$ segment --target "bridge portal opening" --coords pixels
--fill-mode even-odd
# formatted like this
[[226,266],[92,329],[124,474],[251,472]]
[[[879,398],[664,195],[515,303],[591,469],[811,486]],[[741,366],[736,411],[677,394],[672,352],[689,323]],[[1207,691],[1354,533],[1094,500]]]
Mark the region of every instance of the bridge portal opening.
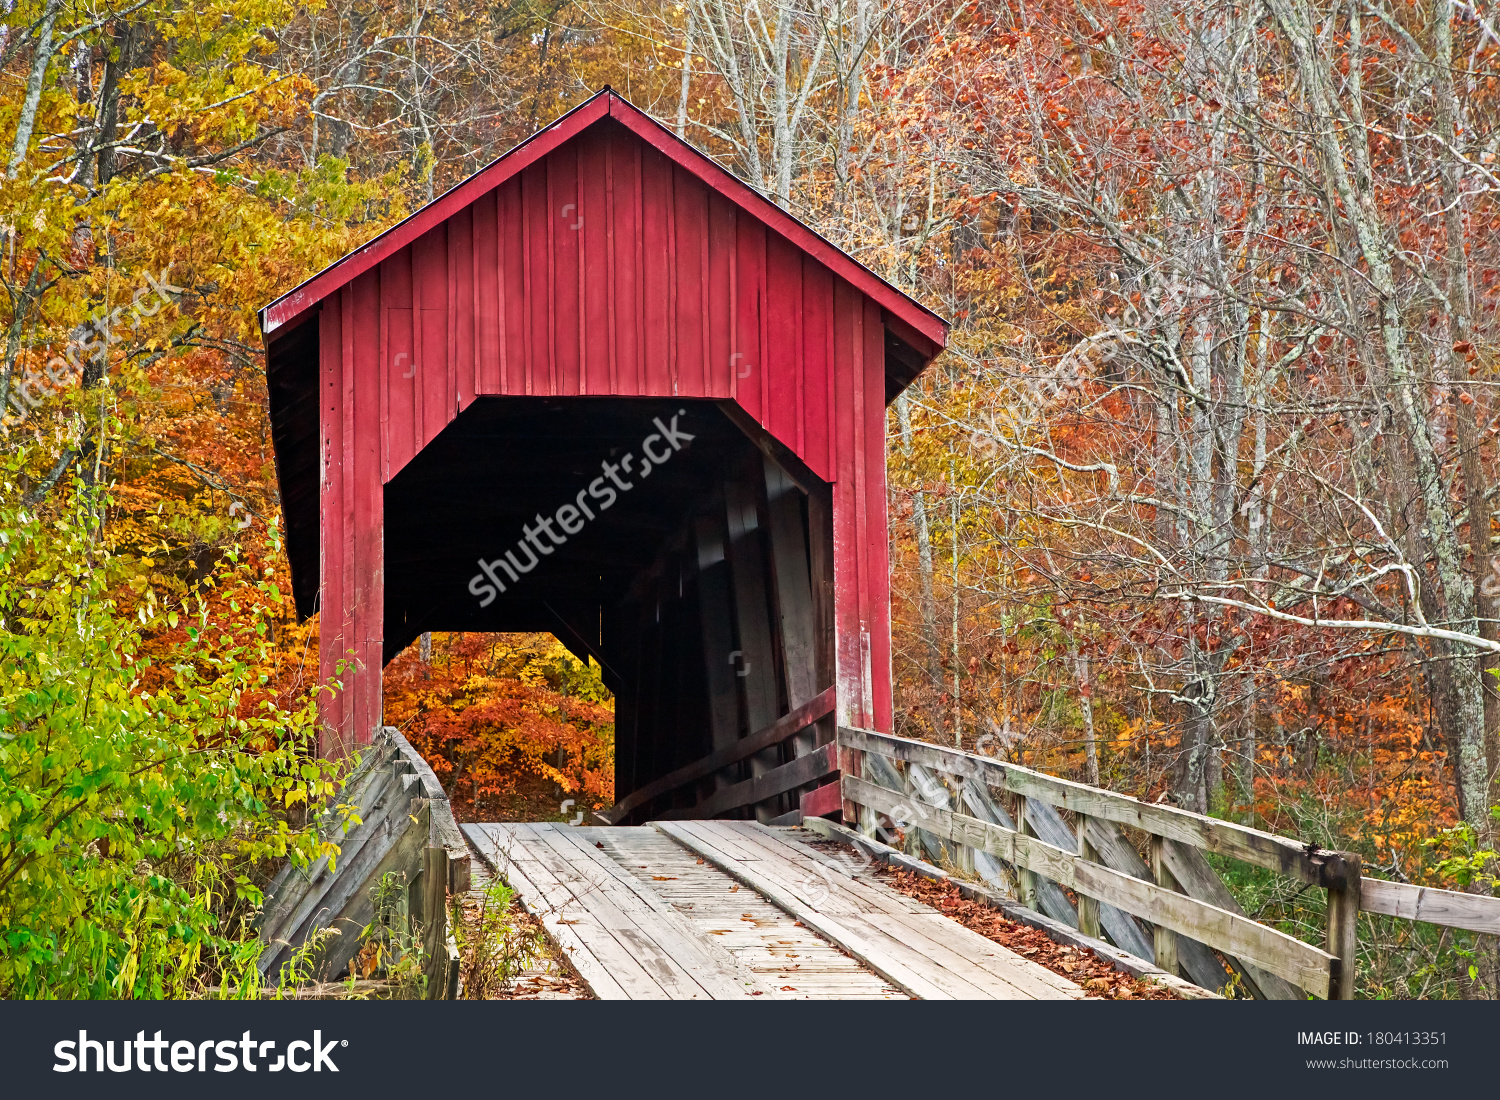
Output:
[[[764,451],[718,402],[694,399],[483,397],[471,404],[384,487],[384,663],[426,632],[551,632],[582,662],[595,661],[616,702],[616,795],[624,795],[775,723],[777,718],[816,695],[832,667],[830,487],[763,439]],[[833,733],[826,724],[651,800],[650,813],[691,807],[715,790],[772,770]],[[797,787],[763,799],[762,813],[775,817],[796,805]]]

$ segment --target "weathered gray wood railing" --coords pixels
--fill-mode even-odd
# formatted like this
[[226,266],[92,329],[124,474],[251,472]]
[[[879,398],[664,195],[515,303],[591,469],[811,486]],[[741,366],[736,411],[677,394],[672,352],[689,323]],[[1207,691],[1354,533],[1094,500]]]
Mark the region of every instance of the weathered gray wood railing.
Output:
[[[1227,975],[1213,952],[1220,952],[1254,995],[1276,998],[1305,996],[1353,998],[1358,912],[1380,913],[1486,933],[1500,933],[1500,899],[1364,878],[1360,858],[1173,807],[1138,800],[978,755],[870,731],[840,727],[837,734],[846,820],[873,836],[882,818],[901,831],[909,844],[941,849],[958,866],[995,882],[1013,874],[1020,903],[1076,925],[1086,936],[1108,935],[1118,948],[1152,959],[1163,971],[1185,974],[1208,988],[1221,988]],[[1203,856],[1205,850],[1283,874],[1328,893],[1324,948],[1316,948],[1246,917]],[[1142,831],[1149,837],[1149,867],[1119,827]],[[1074,814],[1076,832],[1059,816],[1057,808]],[[1076,893],[1077,907],[1065,897],[1064,886]],[[1010,801],[1009,808],[993,800],[993,791]]]
[[[722,770],[790,740],[834,711],[835,689],[831,687],[803,705],[790,711],[771,725],[649,783],[625,796],[602,817],[612,825],[627,821],[634,812],[659,799],[711,777]],[[838,770],[835,749],[831,743],[813,749],[761,774],[709,793],[690,807],[669,809],[653,815],[657,819],[707,818],[765,801],[813,782]]]
[[447,926],[447,896],[467,893],[470,882],[470,857],[441,784],[420,754],[394,728],[384,727],[364,750],[338,801],[353,808],[359,821],[346,832],[339,828],[335,807],[327,810],[323,827],[340,848],[336,861],[324,857],[305,869],[286,864],[268,889],[258,931],[264,947],[258,965],[264,977],[275,982],[299,948],[323,929],[335,930],[311,962],[312,976],[325,981],[338,975],[358,952],[361,932],[375,917],[374,889],[389,874],[404,878],[403,919],[421,930],[429,997],[444,998],[454,995],[458,976],[457,950]]

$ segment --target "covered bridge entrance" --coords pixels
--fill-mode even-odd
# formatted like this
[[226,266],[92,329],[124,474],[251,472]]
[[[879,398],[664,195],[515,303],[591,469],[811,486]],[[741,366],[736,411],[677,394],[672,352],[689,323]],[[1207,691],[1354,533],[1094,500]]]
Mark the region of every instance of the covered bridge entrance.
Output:
[[617,700],[617,821],[754,811],[764,821],[799,808],[821,815],[837,807],[834,723],[889,732],[892,722],[884,409],[944,345],[945,324],[607,89],[404,221],[263,310],[273,433],[298,615],[320,614],[320,675],[344,685],[324,707],[324,754],[369,741],[381,723],[381,667],[424,631],[551,631],[581,658],[595,658]]

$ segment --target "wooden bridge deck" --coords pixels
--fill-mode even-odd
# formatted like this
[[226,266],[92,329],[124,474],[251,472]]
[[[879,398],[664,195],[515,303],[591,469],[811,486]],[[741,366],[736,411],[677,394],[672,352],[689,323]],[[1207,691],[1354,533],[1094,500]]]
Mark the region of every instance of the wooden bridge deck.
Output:
[[651,826],[574,828],[546,823],[465,825],[463,829],[482,857],[500,872],[567,955],[593,994],[603,999],[726,999],[748,997],[779,999],[1069,999],[1083,996],[1079,987],[872,879],[855,861],[841,860],[806,843],[813,836],[797,828],[772,828],[748,822],[678,821]]

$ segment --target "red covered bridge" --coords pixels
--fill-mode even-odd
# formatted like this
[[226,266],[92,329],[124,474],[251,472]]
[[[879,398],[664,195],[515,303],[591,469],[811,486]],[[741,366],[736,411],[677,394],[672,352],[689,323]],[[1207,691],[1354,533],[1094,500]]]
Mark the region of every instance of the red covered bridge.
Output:
[[892,728],[884,409],[944,345],[946,324],[607,89],[421,210],[263,309],[272,422],[297,612],[321,615],[321,675],[345,686],[325,707],[325,754],[368,741],[381,722],[381,667],[424,631],[551,631],[581,658],[595,658],[617,700],[617,820],[663,814],[710,816],[752,806],[763,821],[802,806],[819,814],[835,809],[834,723],[888,731]]

